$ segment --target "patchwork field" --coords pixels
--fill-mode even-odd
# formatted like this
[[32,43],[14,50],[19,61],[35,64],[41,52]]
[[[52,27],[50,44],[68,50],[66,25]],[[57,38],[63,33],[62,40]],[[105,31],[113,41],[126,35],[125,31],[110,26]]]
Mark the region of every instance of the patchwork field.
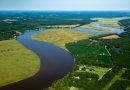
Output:
[[37,72],[38,72],[38,71],[40,67],[40,61],[37,55],[36,55],[29,50],[28,50],[15,40],[6,40],[4,41],[0,41],[0,86],[2,86],[15,82],[25,79],[32,76]]

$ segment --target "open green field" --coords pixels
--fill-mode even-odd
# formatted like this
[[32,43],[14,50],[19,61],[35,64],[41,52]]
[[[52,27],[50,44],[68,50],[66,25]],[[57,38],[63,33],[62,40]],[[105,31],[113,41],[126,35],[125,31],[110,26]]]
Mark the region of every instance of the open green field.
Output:
[[80,65],[79,68],[80,69],[76,71],[79,72],[86,72],[98,74],[99,78],[99,80],[102,79],[103,76],[110,70],[111,70],[111,68],[101,67],[88,65]]
[[33,39],[47,42],[54,44],[60,47],[65,49],[65,45],[66,43],[75,42],[79,40],[88,38],[94,36],[94,35],[81,32],[72,30],[62,29],[52,29],[48,30],[42,33],[38,34],[32,36]]
[[15,40],[7,40],[3,41],[0,41],[0,86],[2,86],[15,82],[25,79],[32,76],[36,73],[37,73],[40,67],[40,61],[37,55],[36,55],[29,50],[28,50]]

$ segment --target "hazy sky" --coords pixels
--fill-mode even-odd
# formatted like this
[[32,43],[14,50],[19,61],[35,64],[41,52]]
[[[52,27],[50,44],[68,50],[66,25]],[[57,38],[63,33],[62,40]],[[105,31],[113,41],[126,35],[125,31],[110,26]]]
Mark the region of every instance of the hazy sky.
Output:
[[92,10],[130,10],[130,0],[0,0],[0,10],[74,10],[72,11],[79,10],[87,10],[85,11]]

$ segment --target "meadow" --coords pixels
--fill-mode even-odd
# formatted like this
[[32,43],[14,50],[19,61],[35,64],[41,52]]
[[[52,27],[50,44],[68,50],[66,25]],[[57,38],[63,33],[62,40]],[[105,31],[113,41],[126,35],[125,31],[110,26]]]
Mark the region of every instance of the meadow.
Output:
[[66,43],[75,42],[79,40],[88,38],[94,36],[94,35],[81,32],[67,29],[50,29],[42,33],[38,34],[32,36],[33,39],[42,41],[51,43],[60,47],[66,49],[65,46]]
[[8,85],[8,84],[12,83],[28,78],[32,76],[38,72],[40,67],[40,61],[37,55],[36,55],[31,51],[27,49],[18,42],[15,40],[6,40],[4,41],[0,41],[0,86]]

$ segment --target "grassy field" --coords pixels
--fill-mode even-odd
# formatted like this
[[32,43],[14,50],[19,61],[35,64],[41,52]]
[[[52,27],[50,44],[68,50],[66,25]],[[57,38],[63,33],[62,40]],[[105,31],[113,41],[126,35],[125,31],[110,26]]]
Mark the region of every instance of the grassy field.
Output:
[[103,76],[110,70],[112,69],[110,68],[100,67],[96,66],[86,65],[81,65],[83,66],[79,66],[79,70],[76,71],[79,72],[85,72],[94,73],[99,75],[99,80],[102,79]]
[[37,71],[38,72],[40,64],[40,61],[37,55],[36,55],[29,50],[28,50],[15,40],[7,40],[3,41],[0,41],[0,86],[2,86],[15,82],[22,80],[34,75]]
[[55,29],[51,29],[53,30],[48,30],[45,32],[35,35],[32,36],[32,38],[38,40],[47,42],[52,43],[60,47],[65,49],[65,45],[66,43],[75,42],[79,40],[88,38],[94,36],[91,34],[89,34],[77,31],[71,30],[67,30]]

